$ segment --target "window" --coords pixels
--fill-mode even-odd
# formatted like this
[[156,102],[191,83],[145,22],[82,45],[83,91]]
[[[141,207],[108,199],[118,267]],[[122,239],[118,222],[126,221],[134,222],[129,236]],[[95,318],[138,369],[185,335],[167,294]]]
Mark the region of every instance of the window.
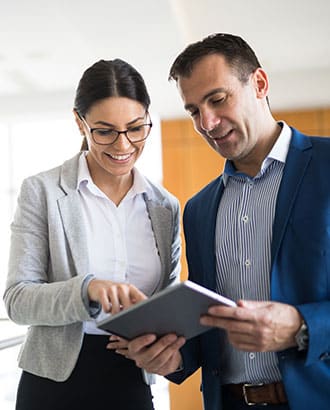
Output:
[[[7,272],[10,232],[10,225],[16,206],[16,202],[22,180],[26,177],[56,166],[73,156],[79,151],[82,139],[73,118],[49,119],[41,121],[26,120],[10,124],[0,124],[0,136],[2,143],[2,157],[0,163],[0,174],[2,178],[2,184],[0,184],[0,220],[1,224],[0,239],[1,253],[7,257],[0,258],[0,266],[1,272]],[[153,181],[161,182],[162,178],[161,146],[160,131],[160,121],[156,115],[152,115],[154,126],[148,139],[143,153],[136,164],[138,168]],[[5,285],[6,274],[2,274],[0,278],[0,291],[2,296]],[[0,308],[0,317],[6,316],[2,302]]]
[[[0,258],[0,266],[1,272],[7,272],[10,232],[10,223],[12,219],[16,205],[17,196],[23,179],[28,176],[55,166],[74,155],[80,148],[81,136],[77,131],[73,120],[65,119],[52,119],[41,121],[23,121],[12,124],[1,124],[0,129],[0,136],[2,143],[3,154],[0,163],[0,170],[2,177],[2,182],[0,185],[0,214],[1,219],[0,244],[3,253],[6,257]],[[6,274],[0,275],[0,290],[2,296],[5,285]],[[2,302],[1,302],[0,317],[6,317]]]
[[[16,206],[17,197],[22,180],[26,177],[59,165],[79,151],[82,139],[72,116],[64,117],[59,118],[46,118],[42,121],[29,119],[21,120],[10,123],[0,123],[0,139],[2,143],[2,154],[0,164],[0,174],[2,178],[0,188],[0,239],[1,253],[4,257],[0,258],[0,269],[3,273],[0,277],[0,286],[1,300],[4,291],[8,261],[10,234],[10,225]],[[14,325],[6,320],[7,317],[3,303],[0,303],[0,347],[1,357],[6,357],[5,365],[0,373],[0,386],[6,386],[0,398],[0,408],[6,410],[14,407],[15,395],[20,371],[17,367],[17,357],[19,349],[19,345],[6,346],[7,340],[18,339],[25,331],[25,327]],[[158,182],[162,181],[161,141],[160,134],[160,121],[156,115],[152,115],[153,127],[142,156],[138,159],[137,167],[152,180]],[[154,403],[157,410],[169,410],[168,383],[164,378],[157,377],[157,383],[153,387]]]

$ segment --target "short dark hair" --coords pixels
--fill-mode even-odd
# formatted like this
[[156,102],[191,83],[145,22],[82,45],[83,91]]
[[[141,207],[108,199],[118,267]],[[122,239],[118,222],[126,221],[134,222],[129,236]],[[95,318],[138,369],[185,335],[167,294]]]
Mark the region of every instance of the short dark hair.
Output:
[[143,105],[147,111],[150,104],[150,98],[144,81],[140,73],[128,63],[120,59],[112,60],[101,60],[95,63],[84,72],[82,77],[79,82],[74,103],[74,108],[80,116],[84,117],[94,103],[109,97],[125,97],[137,101]]
[[169,79],[177,81],[179,76],[189,77],[197,61],[206,56],[214,54],[218,54],[223,56],[228,64],[236,73],[240,81],[244,84],[248,79],[249,75],[261,66],[252,48],[240,37],[235,35],[223,33],[215,33],[217,34],[212,34],[200,41],[191,44],[184,49],[175,60],[170,70]]

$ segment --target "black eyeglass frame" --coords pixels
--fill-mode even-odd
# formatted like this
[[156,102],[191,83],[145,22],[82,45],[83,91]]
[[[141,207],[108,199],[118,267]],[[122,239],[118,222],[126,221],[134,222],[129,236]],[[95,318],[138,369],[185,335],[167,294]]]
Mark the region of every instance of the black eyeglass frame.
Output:
[[[128,129],[121,131],[109,128],[91,128],[88,124],[85,118],[82,116],[77,112],[77,113],[79,117],[87,127],[90,134],[94,143],[98,145],[113,145],[118,139],[120,134],[124,134],[126,138],[132,145],[145,141],[148,137],[150,135],[151,129],[153,125],[151,121],[151,119],[149,123],[145,123],[138,125],[140,126],[149,127],[149,131],[148,129],[146,136],[143,139],[137,140],[132,141],[129,137],[127,133],[131,130],[129,129]],[[112,142],[108,142],[102,143],[96,141],[93,135],[93,132],[97,130],[110,130],[117,133],[117,135],[113,141]],[[145,117],[148,116],[150,120],[150,115],[148,111],[145,112]]]

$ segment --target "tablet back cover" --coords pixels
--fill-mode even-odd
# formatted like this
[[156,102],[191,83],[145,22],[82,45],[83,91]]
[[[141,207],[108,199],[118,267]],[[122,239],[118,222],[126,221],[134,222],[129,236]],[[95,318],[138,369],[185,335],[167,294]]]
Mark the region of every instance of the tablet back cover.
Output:
[[161,291],[144,301],[140,302],[117,314],[105,319],[98,323],[98,327],[109,332],[130,340],[138,336],[149,333],[155,334],[159,337],[169,333],[174,333],[189,339],[210,329],[209,327],[200,325],[199,320],[201,315],[207,313],[208,308],[212,305],[221,304],[225,304],[231,306],[236,306],[235,302],[228,299],[192,282],[188,280],[169,287]]

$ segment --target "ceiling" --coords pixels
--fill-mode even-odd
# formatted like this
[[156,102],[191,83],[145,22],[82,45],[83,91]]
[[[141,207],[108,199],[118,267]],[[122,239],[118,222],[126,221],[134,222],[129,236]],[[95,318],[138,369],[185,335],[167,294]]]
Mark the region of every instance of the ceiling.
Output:
[[135,66],[144,76],[152,98],[152,108],[163,118],[173,118],[185,115],[175,85],[167,82],[168,70],[175,57],[189,43],[200,39],[213,32],[228,32],[240,35],[251,44],[270,77],[270,100],[273,109],[283,109],[330,106],[330,0],[278,0],[274,1],[256,0],[133,0],[129,1],[99,0],[90,1],[84,0],[0,0],[0,117],[71,111],[76,86],[84,70],[98,59],[122,58]]

